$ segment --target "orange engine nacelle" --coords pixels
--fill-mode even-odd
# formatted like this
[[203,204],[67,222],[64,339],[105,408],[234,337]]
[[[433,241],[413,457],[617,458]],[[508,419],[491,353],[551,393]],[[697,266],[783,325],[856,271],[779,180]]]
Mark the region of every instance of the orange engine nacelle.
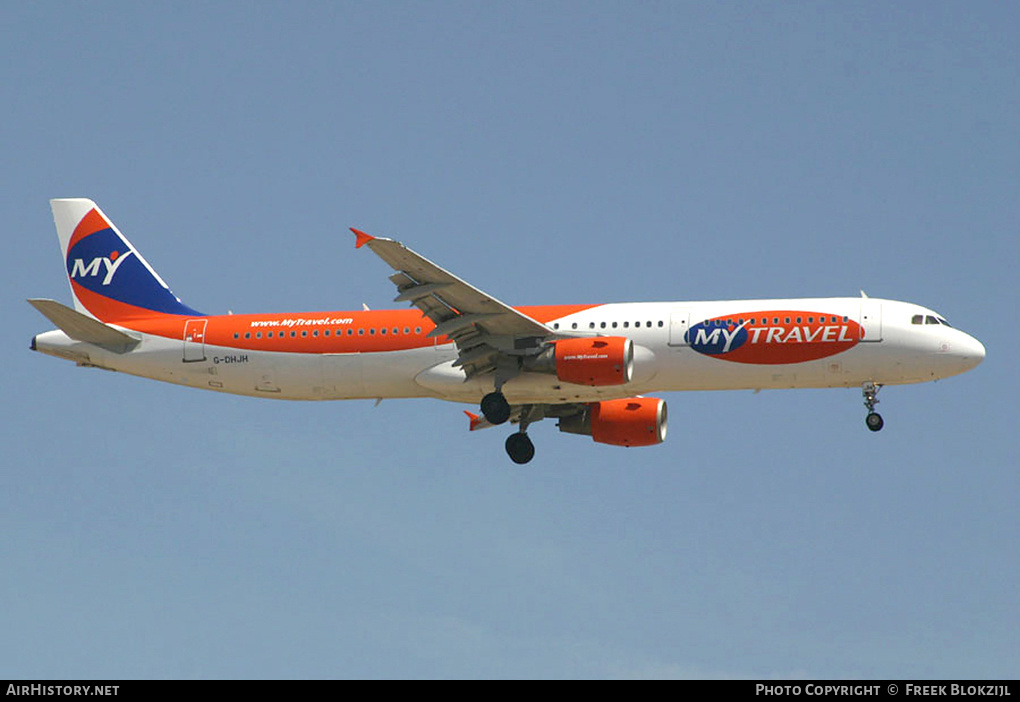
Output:
[[597,386],[621,385],[630,381],[633,374],[634,359],[633,342],[626,337],[597,337],[587,338],[563,339],[555,342],[555,373],[561,381],[582,385]]
[[591,409],[591,433],[594,441],[607,444],[622,446],[647,446],[661,443],[665,440],[667,429],[667,411],[665,401],[657,398],[629,398],[595,403]]
[[591,403],[584,412],[562,417],[558,425],[560,431],[593,436],[593,441],[618,446],[649,446],[664,442],[667,431],[667,409],[665,401],[660,399],[636,397]]

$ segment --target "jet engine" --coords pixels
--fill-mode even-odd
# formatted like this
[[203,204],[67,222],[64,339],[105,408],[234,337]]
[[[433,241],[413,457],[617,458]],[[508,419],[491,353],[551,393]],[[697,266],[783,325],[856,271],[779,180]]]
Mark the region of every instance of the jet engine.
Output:
[[608,386],[625,384],[632,379],[634,366],[634,345],[630,339],[623,337],[564,338],[555,342],[541,354],[525,361],[524,370],[555,373],[559,380],[569,383],[592,386]]
[[562,418],[558,422],[559,431],[593,436],[595,442],[621,446],[649,446],[664,442],[667,431],[667,407],[665,401],[657,398],[636,397],[592,403],[582,412]]

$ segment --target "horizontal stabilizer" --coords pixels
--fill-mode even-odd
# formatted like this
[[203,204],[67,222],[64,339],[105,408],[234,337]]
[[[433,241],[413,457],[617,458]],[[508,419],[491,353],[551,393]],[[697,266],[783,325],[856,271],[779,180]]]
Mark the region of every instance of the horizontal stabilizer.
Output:
[[92,344],[116,353],[126,353],[139,344],[140,340],[51,299],[29,299],[28,302],[73,340]]

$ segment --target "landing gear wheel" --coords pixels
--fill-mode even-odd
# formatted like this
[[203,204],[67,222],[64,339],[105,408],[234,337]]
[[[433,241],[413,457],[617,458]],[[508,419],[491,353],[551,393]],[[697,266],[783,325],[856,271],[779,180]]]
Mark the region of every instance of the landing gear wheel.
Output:
[[535,452],[535,448],[531,440],[527,434],[518,432],[510,435],[507,439],[505,444],[506,450],[511,460],[518,464],[524,465],[533,459]]
[[497,391],[488,394],[484,396],[480,404],[480,408],[487,421],[494,425],[498,425],[504,423],[510,418],[511,408],[503,393]]
[[864,404],[868,411],[866,418],[866,424],[869,430],[876,432],[881,430],[884,426],[884,422],[881,416],[873,410],[878,403],[877,394],[882,385],[872,382],[867,382],[862,385],[862,390],[864,398]]

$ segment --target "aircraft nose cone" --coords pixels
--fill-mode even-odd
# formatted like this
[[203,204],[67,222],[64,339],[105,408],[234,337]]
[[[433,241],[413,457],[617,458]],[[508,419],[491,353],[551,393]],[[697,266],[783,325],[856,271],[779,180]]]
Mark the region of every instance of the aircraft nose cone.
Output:
[[986,355],[986,348],[980,341],[975,338],[971,337],[975,348],[974,353],[976,361],[975,365],[983,361]]
[[968,369],[975,367],[983,361],[986,355],[986,350],[984,345],[977,339],[966,334],[963,342],[957,345],[957,353],[963,362],[967,364]]

